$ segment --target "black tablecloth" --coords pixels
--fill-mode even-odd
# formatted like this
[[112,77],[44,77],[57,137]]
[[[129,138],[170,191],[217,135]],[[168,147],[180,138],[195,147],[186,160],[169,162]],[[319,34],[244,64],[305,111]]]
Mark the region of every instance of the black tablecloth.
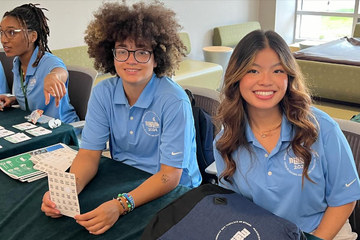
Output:
[[[113,227],[103,234],[97,236],[89,234],[87,230],[81,226],[72,218],[64,216],[58,219],[53,219],[46,216],[40,209],[43,194],[48,190],[47,177],[30,183],[25,183],[15,180],[0,172],[0,181],[1,185],[0,196],[0,239],[12,240],[25,239],[29,240],[48,239],[67,239],[71,240],[88,239],[121,239],[132,240],[139,239],[146,225],[155,214],[157,212],[175,199],[189,190],[187,187],[179,186],[171,192],[160,198],[137,208],[132,212],[120,218]],[[106,201],[110,200],[119,193],[128,192],[135,188],[147,179],[151,174],[113,160],[108,158],[102,157],[97,175],[94,178],[79,195],[80,210],[82,214],[94,209]]]
[[44,135],[35,137],[25,132],[12,127],[14,125],[26,122],[26,120],[24,117],[30,114],[30,112],[22,110],[18,108],[5,108],[4,111],[0,111],[0,126],[4,127],[5,129],[10,130],[16,133],[23,132],[27,135],[33,139],[22,142],[14,144],[0,137],[0,144],[2,147],[0,150],[0,159],[2,159],[22,153],[26,152],[58,143],[63,143],[69,145],[78,145],[78,142],[73,126],[63,123],[60,127],[53,129],[49,128],[48,124],[36,124],[39,126],[52,130],[51,134]]

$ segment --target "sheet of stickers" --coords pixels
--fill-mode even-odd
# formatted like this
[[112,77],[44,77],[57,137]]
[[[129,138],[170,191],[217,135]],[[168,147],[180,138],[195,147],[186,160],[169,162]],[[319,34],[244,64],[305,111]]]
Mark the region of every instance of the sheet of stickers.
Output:
[[56,208],[60,211],[61,214],[72,217],[80,213],[78,198],[76,188],[76,184],[75,175],[70,173],[65,172],[71,165],[78,151],[72,149],[64,144],[59,143],[45,148],[39,149],[12,157],[0,160],[0,168],[4,173],[13,178],[25,182],[32,182],[42,178],[48,176],[48,181],[50,196],[51,200],[56,204]]

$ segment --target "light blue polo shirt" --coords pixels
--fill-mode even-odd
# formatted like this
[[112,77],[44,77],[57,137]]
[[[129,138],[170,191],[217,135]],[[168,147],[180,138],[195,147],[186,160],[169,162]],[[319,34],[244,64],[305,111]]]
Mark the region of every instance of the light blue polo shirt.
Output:
[[[47,52],[45,54],[41,59],[37,67],[32,67],[32,65],[36,59],[38,51],[38,47],[37,46],[32,55],[28,65],[25,80],[26,90],[29,108],[32,111],[38,109],[43,110],[45,115],[59,119],[63,122],[68,123],[78,121],[79,119],[73,107],[70,103],[68,93],[68,89],[65,96],[60,101],[59,107],[57,109],[54,97],[50,97],[50,103],[45,106],[45,98],[43,90],[44,83],[44,79],[49,72],[53,69],[59,67],[66,69],[65,65],[61,59]],[[19,69],[20,61],[19,57],[15,57],[13,66],[14,80],[14,93],[21,109],[25,110],[26,108],[24,95],[21,86],[21,81]],[[68,83],[68,79],[65,84],[67,90]]]
[[[311,146],[314,151],[308,173],[310,178],[317,184],[310,183],[306,178],[302,189],[302,174],[303,164],[301,160],[295,156],[289,144],[294,135],[294,130],[291,124],[283,114],[280,139],[270,154],[260,145],[252,132],[248,122],[246,128],[246,137],[254,154],[252,154],[252,162],[248,151],[243,146],[232,154],[237,166],[235,173],[232,178],[233,184],[231,185],[224,180],[222,186],[241,194],[260,206],[279,216],[289,220],[299,226],[303,231],[311,232],[317,228],[328,206],[340,206],[360,199],[360,184],[352,153],[347,141],[337,123],[329,116],[320,110],[313,107],[312,110],[321,127],[317,141]],[[214,152],[218,176],[224,171],[225,167],[223,160],[214,146]],[[220,132],[214,142],[221,136]]]
[[0,94],[9,93],[10,93],[7,82],[5,74],[1,61],[0,62]]
[[142,92],[134,106],[129,106],[128,101],[125,95],[121,78],[115,77],[102,81],[95,86],[89,101],[85,127],[83,128],[81,148],[92,150],[104,150],[108,138],[110,142],[111,157],[116,160],[153,174],[159,171],[161,164],[183,169],[180,184],[190,187],[196,187],[200,185],[201,179],[196,157],[196,147],[194,123],[191,106],[187,95],[179,85],[166,77],[158,78],[155,73]]

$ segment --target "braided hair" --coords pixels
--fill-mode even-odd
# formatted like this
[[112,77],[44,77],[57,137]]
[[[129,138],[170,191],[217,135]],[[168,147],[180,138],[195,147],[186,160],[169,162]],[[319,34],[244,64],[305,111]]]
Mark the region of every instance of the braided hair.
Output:
[[[9,16],[15,17],[19,22],[22,28],[37,32],[37,38],[34,44],[39,47],[38,55],[35,61],[31,66],[35,67],[39,64],[40,60],[46,51],[51,53],[51,52],[48,46],[48,36],[50,36],[50,30],[47,23],[49,19],[44,15],[43,10],[49,11],[45,8],[36,7],[40,4],[34,4],[28,3],[30,4],[24,4],[18,7],[17,7],[10,11],[5,12],[3,18]],[[27,30],[24,35],[27,39],[29,38]]]

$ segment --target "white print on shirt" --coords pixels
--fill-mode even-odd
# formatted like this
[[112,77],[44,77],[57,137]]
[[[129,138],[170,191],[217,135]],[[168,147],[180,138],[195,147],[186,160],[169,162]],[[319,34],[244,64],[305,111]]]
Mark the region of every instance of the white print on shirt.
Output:
[[348,187],[353,184],[356,180],[356,177],[354,180],[347,184],[346,182],[345,187]]
[[250,234],[250,233],[245,227],[242,231],[238,231],[230,240],[243,240],[249,236]]
[[156,113],[152,111],[149,111],[145,113],[142,118],[142,125],[144,130],[146,134],[152,137],[154,137],[159,136],[160,130],[160,120]]
[[175,156],[176,155],[183,153],[181,152],[172,152],[171,155]]
[[[293,152],[291,147],[290,146],[286,152],[285,151],[284,158],[284,165],[287,171],[293,175],[302,177],[302,172],[304,167],[304,163],[303,159],[300,158],[295,156]],[[312,159],[308,170],[308,174],[310,174],[314,169],[316,165],[316,163],[318,159],[317,155],[314,153],[312,153]],[[291,155],[291,157],[289,153],[293,154]]]
[[31,78],[29,81],[29,85],[32,86],[30,85],[35,85],[37,80],[35,79],[37,78]]
[[[229,239],[230,240],[245,240],[250,238],[252,239],[256,239],[261,240],[260,235],[254,226],[247,222],[239,220],[235,221],[230,222],[221,228],[217,234],[215,240],[225,239],[224,238],[224,236],[234,236]],[[239,229],[243,229],[240,232]]]

